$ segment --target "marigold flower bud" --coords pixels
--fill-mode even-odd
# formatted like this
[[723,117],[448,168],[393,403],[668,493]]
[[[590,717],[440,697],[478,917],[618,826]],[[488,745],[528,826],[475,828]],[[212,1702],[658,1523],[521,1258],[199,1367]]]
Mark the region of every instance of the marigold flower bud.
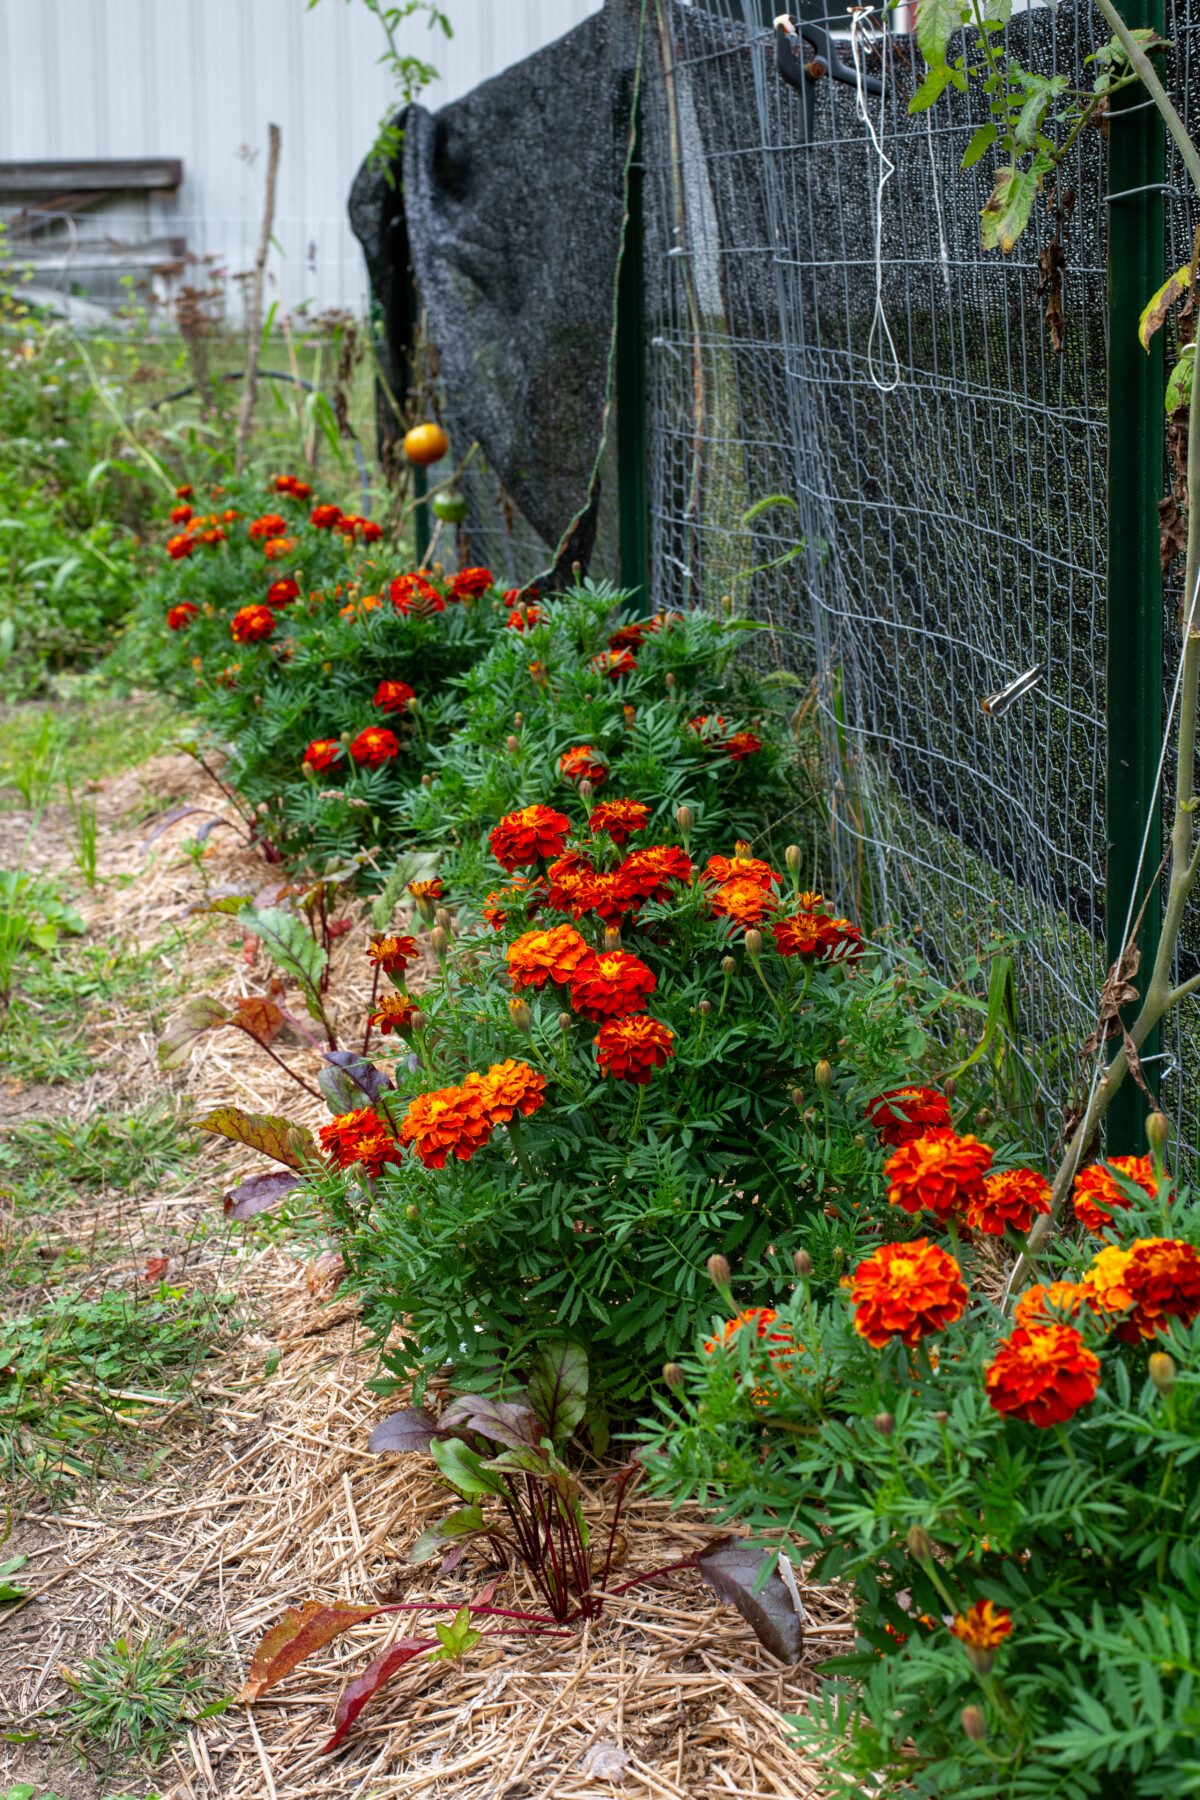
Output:
[[711,1002],[706,999],[699,1002],[697,1008],[698,1013],[703,1017],[707,1018],[713,1010]]
[[963,1707],[960,1717],[964,1732],[973,1742],[982,1742],[986,1735],[986,1724],[982,1709],[974,1704]]
[[826,1059],[822,1058],[816,1065],[815,1072],[815,1081],[818,1088],[824,1091],[831,1089],[833,1084],[833,1073],[831,1063]]
[[791,1098],[792,1102],[798,1109],[802,1109],[805,1103],[805,1095],[803,1089],[796,1088],[791,1091]]
[[448,935],[442,926],[438,925],[430,932],[430,942],[436,956],[441,960],[445,958],[449,945]]
[[591,704],[594,698],[593,694],[589,692],[584,694],[584,704]]
[[681,1366],[676,1362],[669,1362],[663,1366],[663,1379],[670,1388],[677,1391],[682,1389],[685,1383],[685,1374]]
[[978,1129],[983,1130],[993,1122],[994,1115],[988,1108],[980,1108],[975,1115],[975,1124]]
[[516,735],[510,734],[506,740],[506,747],[510,753],[516,754],[520,748],[520,740]]
[[340,741],[344,746],[348,746],[352,740],[352,733],[347,730],[340,733]]
[[577,560],[572,563],[572,570],[574,578],[578,585],[582,577],[582,566],[580,561]]
[[731,978],[737,971],[737,964],[735,958],[727,955],[722,961],[721,966],[722,972],[727,978]]
[[435,923],[445,931],[450,932],[452,925],[452,921],[451,916],[445,907],[439,907],[435,913]]
[[1149,1357],[1149,1374],[1151,1380],[1160,1393],[1167,1394],[1173,1390],[1176,1372],[1176,1366],[1173,1358],[1167,1352],[1156,1352]]
[[876,1415],[874,1421],[875,1427],[881,1436],[890,1437],[894,1431],[895,1423],[894,1416],[889,1412],[884,1411]]
[[592,799],[595,791],[592,782],[586,778],[580,781],[578,790],[581,799],[586,803]]
[[934,1547],[934,1543],[928,1532],[921,1525],[913,1524],[907,1533],[906,1544],[909,1555],[919,1562],[931,1561]]
[[302,774],[305,779],[315,784],[318,778],[317,773],[310,762],[305,761],[302,765]]
[[558,1022],[560,1030],[565,1031],[569,1030],[573,1022],[571,1014],[564,1012],[559,1015]]
[[424,773],[421,778],[421,784],[424,788],[428,789],[432,787],[432,776],[428,773]]
[[1157,1157],[1161,1157],[1167,1143],[1169,1132],[1169,1122],[1165,1114],[1160,1111],[1152,1111],[1145,1120],[1145,1135],[1152,1153]]
[[323,672],[326,676],[333,674],[333,664],[330,662],[326,662],[321,665]]
[[621,936],[619,927],[610,925],[606,928],[605,937],[605,949],[607,953],[621,949]]
[[792,844],[785,849],[785,864],[788,870],[793,876],[798,875],[802,865],[802,851],[798,845]]
[[751,928],[745,932],[744,940],[747,953],[753,961],[757,962],[761,956],[763,945],[762,935],[757,929]]
[[411,1016],[410,1025],[413,1032],[418,1033],[424,1030],[427,1024],[427,1016],[418,1008]]
[[805,1249],[798,1249],[793,1254],[793,1266],[798,1277],[805,1279],[812,1273],[812,1260],[810,1254]]
[[949,1413],[944,1410],[940,1410],[934,1413],[935,1420],[941,1427],[945,1427],[949,1419]]
[[418,1205],[410,1204],[406,1209],[406,1216],[410,1222],[414,1222],[419,1219],[420,1214]]
[[519,711],[513,714],[513,722],[514,730],[519,732],[523,727],[524,721],[522,712]]
[[417,695],[411,695],[406,702],[406,708],[411,715],[416,716],[420,710]]
[[669,693],[674,691],[676,684],[676,679],[673,672],[668,672],[665,678],[665,683]]
[[730,615],[732,608],[732,600],[730,595],[726,594],[721,597],[721,606],[723,611],[726,616]]
[[957,1083],[952,1076],[943,1083],[943,1092],[947,1100],[951,1101],[955,1098],[957,1091]]
[[512,1021],[516,1028],[525,1035],[532,1036],[532,1015],[530,1007],[526,1001],[518,997],[509,1000],[509,1010]]
[[731,1269],[727,1258],[719,1253],[715,1253],[708,1258],[706,1266],[709,1276],[717,1287],[728,1287],[731,1279]]

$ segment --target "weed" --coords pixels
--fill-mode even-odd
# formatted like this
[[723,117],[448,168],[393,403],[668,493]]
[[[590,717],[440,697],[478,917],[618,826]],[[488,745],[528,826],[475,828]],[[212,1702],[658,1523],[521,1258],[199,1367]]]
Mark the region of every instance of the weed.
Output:
[[24,705],[0,708],[0,784],[17,788],[26,799],[17,771],[27,769],[46,724],[49,720],[53,751],[66,778],[79,790],[88,781],[110,776],[137,765],[167,748],[179,731],[179,712],[161,701],[136,695],[129,697],[98,677],[88,676],[55,683],[62,702],[50,708]]
[[85,925],[79,914],[61,900],[47,880],[18,870],[0,870],[0,1002],[7,1003],[11,995],[18,961],[30,950],[49,951],[56,946],[61,931],[82,934]]
[[44,1210],[48,1201],[78,1188],[114,1188],[125,1193],[154,1188],[182,1175],[195,1151],[194,1139],[183,1131],[175,1108],[161,1099],[150,1106],[124,1114],[100,1114],[81,1122],[36,1122],[12,1129],[0,1145],[0,1167],[16,1182],[36,1189],[39,1208]]
[[67,792],[76,834],[76,842],[72,849],[73,861],[89,888],[94,890],[97,879],[97,812],[95,803],[82,798],[77,801],[69,775],[67,781]]
[[51,715],[47,709],[43,714],[35,736],[27,737],[8,766],[12,783],[18,790],[26,808],[32,811],[39,810],[48,800],[54,779],[58,757]]
[[166,1638],[157,1633],[136,1644],[123,1636],[91,1657],[67,1680],[71,1693],[60,1712],[64,1725],[78,1745],[87,1740],[108,1750],[109,1760],[142,1752],[154,1764],[172,1739],[182,1735],[197,1718],[210,1715],[202,1697],[211,1685],[204,1666],[209,1653],[206,1646],[181,1633]]
[[19,969],[7,1014],[0,1018],[0,1036],[6,1075],[28,1081],[62,1081],[80,1079],[90,1067],[88,1041],[94,1028],[103,1025],[129,1003],[135,1004],[139,1013],[155,1012],[163,991],[163,942],[143,950],[116,944],[58,942],[53,955],[27,958]]

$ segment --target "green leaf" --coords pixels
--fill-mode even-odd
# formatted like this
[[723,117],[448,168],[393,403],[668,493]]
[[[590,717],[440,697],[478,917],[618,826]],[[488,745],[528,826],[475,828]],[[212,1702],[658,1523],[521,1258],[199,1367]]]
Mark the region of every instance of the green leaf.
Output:
[[533,1363],[528,1382],[528,1399],[548,1437],[557,1446],[571,1434],[584,1416],[588,1387],[588,1366],[586,1351],[577,1344],[563,1341],[544,1346]]
[[931,69],[910,101],[909,108],[910,115],[929,109],[936,102],[952,79],[952,72],[948,66],[942,63]]
[[422,1562],[441,1552],[447,1545],[482,1532],[486,1528],[482,1511],[478,1504],[460,1510],[425,1528],[409,1551],[409,1560],[414,1563]]
[[798,502],[788,494],[773,494],[754,503],[742,516],[742,525],[748,525],[769,508],[784,506],[798,511]]
[[323,1024],[327,1023],[320,995],[320,981],[327,960],[325,952],[315,941],[303,920],[278,908],[269,908],[259,912],[249,907],[239,915],[241,924],[258,937],[261,945],[278,968],[291,975],[303,992],[310,1015]]
[[448,1483],[468,1497],[500,1494],[503,1490],[502,1481],[484,1469],[482,1457],[457,1439],[446,1441],[435,1439],[431,1447],[431,1454]]
[[187,1062],[194,1045],[205,1032],[227,1022],[231,1016],[224,1004],[209,996],[198,996],[186,1002],[180,1014],[168,1024],[159,1040],[157,1048],[158,1067],[163,1073],[181,1069]]
[[435,1631],[442,1647],[430,1653],[429,1660],[431,1664],[440,1659],[458,1661],[481,1640],[483,1634],[469,1625],[469,1603],[464,1603],[448,1624],[435,1624]]
[[290,1168],[303,1172],[307,1165],[320,1160],[316,1143],[307,1128],[275,1115],[247,1114],[231,1104],[217,1108],[204,1118],[192,1122],[194,1128],[213,1132],[257,1150]]
[[1027,96],[1020,110],[1013,132],[1014,141],[1019,148],[1030,149],[1043,115],[1051,103],[1063,90],[1066,85],[1065,77],[1045,78],[1026,74],[1023,78]]
[[1176,270],[1152,297],[1140,315],[1138,337],[1143,346],[1149,353],[1151,337],[1162,327],[1172,306],[1187,290],[1190,278],[1190,262]]
[[1008,164],[997,169],[993,191],[981,212],[983,245],[985,249],[999,248],[1005,253],[1009,253],[1027,225],[1034,198],[1040,184],[1040,177],[1035,170],[1022,171]]
[[921,53],[933,70],[945,64],[946,51],[950,37],[963,23],[963,8],[959,0],[917,0],[916,33]]
[[978,162],[985,152],[999,135],[998,128],[993,122],[979,128],[973,136],[963,157],[961,167],[966,169]]
[[1195,344],[1183,346],[1179,359],[1168,380],[1165,397],[1165,410],[1169,416],[1180,406],[1190,406],[1195,358]]

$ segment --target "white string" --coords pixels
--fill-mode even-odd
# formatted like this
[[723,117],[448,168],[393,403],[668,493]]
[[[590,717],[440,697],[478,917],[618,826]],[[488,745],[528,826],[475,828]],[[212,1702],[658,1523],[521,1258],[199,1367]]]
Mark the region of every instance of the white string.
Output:
[[[879,169],[875,200],[875,307],[867,347],[867,371],[872,384],[882,393],[892,392],[901,384],[902,376],[898,356],[883,306],[883,197],[887,183],[895,172],[895,166],[885,154],[881,139],[885,124],[886,86],[888,56],[886,18],[880,39],[882,50],[879,131],[875,129],[867,110],[864,80],[862,32],[867,28],[868,12],[864,8],[851,14],[851,48],[856,78],[858,116],[864,123],[878,159]],[[880,330],[886,341],[893,367],[893,378],[888,382],[877,372],[875,341]]]
[[926,113],[927,136],[931,169],[932,188],[938,228],[939,244],[939,258],[948,297],[952,293],[950,273],[950,259],[942,209],[932,126],[932,108],[927,108]]

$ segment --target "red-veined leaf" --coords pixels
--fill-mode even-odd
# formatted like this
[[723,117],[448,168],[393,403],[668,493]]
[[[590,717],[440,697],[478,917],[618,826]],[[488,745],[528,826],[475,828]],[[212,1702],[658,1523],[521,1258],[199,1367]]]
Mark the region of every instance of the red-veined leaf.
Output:
[[239,997],[235,1003],[237,1024],[260,1043],[268,1046],[282,1029],[285,1022],[282,1010],[269,999],[259,996]]
[[375,1617],[383,1609],[377,1606],[326,1605],[318,1601],[308,1601],[302,1609],[288,1608],[281,1620],[266,1633],[253,1657],[249,1676],[239,1695],[241,1702],[250,1703],[286,1676],[306,1657],[355,1624]]
[[361,1675],[349,1684],[342,1694],[335,1709],[333,1734],[317,1754],[324,1755],[331,1753],[340,1743],[362,1709],[396,1671],[421,1652],[436,1648],[436,1640],[401,1639],[390,1646],[371,1662]]
[[202,1119],[191,1121],[195,1128],[219,1134],[257,1150],[290,1168],[303,1172],[305,1164],[320,1160],[316,1144],[307,1128],[275,1115],[248,1114],[231,1104],[217,1108]]
[[272,1171],[248,1178],[224,1196],[223,1209],[226,1216],[235,1221],[247,1221],[270,1207],[299,1184],[299,1176]]
[[187,1062],[194,1045],[205,1032],[228,1022],[231,1016],[223,1003],[210,996],[197,996],[187,1001],[179,1015],[168,1023],[157,1045],[158,1068],[165,1073],[181,1069]]

